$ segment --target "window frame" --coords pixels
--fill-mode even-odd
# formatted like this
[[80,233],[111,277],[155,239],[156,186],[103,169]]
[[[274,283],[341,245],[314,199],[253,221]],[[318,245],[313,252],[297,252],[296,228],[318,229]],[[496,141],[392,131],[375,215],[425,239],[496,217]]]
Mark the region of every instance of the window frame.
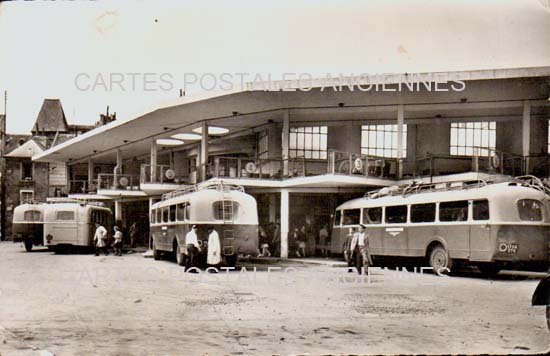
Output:
[[[320,161],[328,159],[328,126],[324,125],[319,126],[307,126],[291,127],[289,130],[288,145],[290,158],[304,158],[310,160],[318,160]],[[309,142],[310,140],[309,148],[307,144],[307,137],[310,137]],[[318,148],[315,148],[315,140],[318,146]]]
[[[24,160],[20,162],[20,181],[32,181],[34,180],[35,170],[35,165],[33,161],[31,160]],[[30,172],[31,176],[29,177],[24,177],[24,170],[25,172],[24,165],[29,164],[30,164]]]
[[[360,224],[362,220],[361,216],[362,210],[362,208],[351,208],[349,209],[342,209],[342,217],[341,219],[343,228],[344,227],[346,227],[358,225]],[[357,210],[359,213],[358,220],[356,223],[348,224],[345,223],[346,213],[346,211],[354,211],[352,210]]]
[[[398,134],[398,124],[376,124],[372,125],[361,125],[361,154],[369,156],[387,158],[398,158],[398,143],[399,139]],[[408,131],[407,124],[403,124],[402,155],[403,159],[407,157],[407,133]],[[382,139],[382,144],[378,143],[379,139]],[[371,143],[371,138],[373,138],[375,142]],[[390,152],[390,155],[386,154],[386,150]],[[388,137],[390,142],[387,142]]]
[[[489,157],[492,151],[496,150],[496,142],[497,132],[496,121],[477,121],[475,122],[452,122],[450,125],[450,131],[449,152],[451,156],[465,156],[470,157],[474,156],[475,148],[480,148],[477,153],[478,156]],[[487,145],[483,144],[483,132],[487,132]],[[463,140],[461,137],[461,131],[463,134]],[[487,128],[483,127],[487,123]]]
[[[462,223],[466,222],[471,221],[470,214],[470,200],[451,200],[449,201],[439,201],[437,205],[437,220],[438,222],[449,223]],[[442,204],[451,203],[458,203],[460,202],[466,202],[466,215],[465,219],[461,220],[441,220],[441,206]]]
[[[545,220],[545,216],[544,205],[541,201],[536,199],[527,198],[525,199],[518,199],[516,202],[516,207],[518,215],[520,221],[525,222],[530,222],[537,223],[544,222]],[[527,201],[536,202],[537,204],[540,208],[540,213],[541,219],[539,220],[528,220],[522,219],[522,213],[521,215],[519,204],[524,201]]]
[[[471,201],[472,208],[471,217],[472,222],[473,221],[488,221],[491,219],[490,208],[490,203],[488,199],[475,199]],[[475,214],[475,206],[476,202],[486,202],[487,204],[488,219],[476,219]]]
[[[362,224],[367,225],[380,225],[383,223],[384,219],[384,211],[383,207],[379,206],[381,207],[365,207],[361,209],[361,218]],[[370,222],[366,221],[366,217],[368,217],[368,210],[373,210],[375,209],[380,209],[380,220],[377,222]],[[371,221],[370,218],[369,216],[369,221]]]
[[[384,208],[384,223],[387,224],[393,225],[402,224],[407,224],[410,220],[410,214],[409,205],[405,204],[398,204],[400,205],[396,205],[386,206]],[[388,221],[388,208],[396,208],[398,207],[405,207],[406,209],[405,221],[393,222]]]
[[[412,224],[431,223],[435,223],[437,218],[438,204],[435,202],[430,202],[428,203],[421,203],[411,204],[410,206],[409,219]],[[422,206],[427,206],[429,205],[433,205],[433,220],[414,221],[413,216],[413,210],[415,207]]]
[[[19,192],[19,201],[21,204],[34,201],[35,196],[35,192],[34,189],[21,189]],[[23,199],[23,195],[30,193],[31,193],[31,199],[29,200]]]
[[[76,215],[75,211],[71,210],[56,210],[55,215],[55,221],[60,222],[72,222],[76,221]],[[60,219],[60,213],[68,213],[72,214],[72,219]]]

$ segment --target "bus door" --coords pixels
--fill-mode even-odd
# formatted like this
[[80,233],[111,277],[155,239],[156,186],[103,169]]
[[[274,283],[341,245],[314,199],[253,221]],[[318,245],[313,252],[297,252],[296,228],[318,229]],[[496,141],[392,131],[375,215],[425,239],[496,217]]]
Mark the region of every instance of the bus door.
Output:
[[470,201],[472,222],[470,225],[470,260],[475,261],[490,261],[492,257],[492,251],[494,248],[491,238],[491,226],[489,223],[489,204],[487,200],[476,200],[471,203]]
[[52,234],[56,243],[62,243],[77,244],[79,236],[78,229],[78,217],[75,210],[57,210],[55,213],[55,222],[53,223]]

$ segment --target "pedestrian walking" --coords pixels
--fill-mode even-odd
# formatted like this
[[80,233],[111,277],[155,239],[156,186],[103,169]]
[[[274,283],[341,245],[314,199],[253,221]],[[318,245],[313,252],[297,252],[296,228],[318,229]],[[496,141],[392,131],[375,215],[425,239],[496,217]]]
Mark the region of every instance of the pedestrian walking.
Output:
[[296,254],[298,258],[305,257],[306,257],[306,255],[305,226],[301,226],[303,227],[299,229],[295,228],[293,235],[293,237],[297,244],[297,247]]
[[95,225],[96,228],[94,236],[95,256],[99,256],[99,254],[102,250],[106,257],[108,255],[107,244],[107,230],[101,224],[96,222]]
[[219,236],[217,232],[213,227],[208,227],[208,235],[207,258],[207,263],[209,267],[216,267],[216,268],[220,265],[221,261],[221,248]]
[[130,246],[131,248],[135,248],[136,243],[138,236],[138,230],[137,223],[135,222],[133,222],[129,229],[130,242]]
[[368,236],[366,232],[366,225],[360,223],[359,231],[354,234],[351,242],[350,249],[354,251],[355,257],[355,263],[358,273],[361,274],[363,273],[368,274],[368,267],[373,264],[372,258],[370,254],[368,240]]
[[186,235],[186,241],[185,239],[187,254],[187,259],[185,268],[186,272],[191,270],[192,273],[196,273],[198,271],[190,268],[196,267],[199,250],[200,247],[198,243],[197,230],[197,225],[193,225],[189,232]]
[[117,256],[122,256],[123,236],[123,235],[118,226],[114,226],[114,254]]

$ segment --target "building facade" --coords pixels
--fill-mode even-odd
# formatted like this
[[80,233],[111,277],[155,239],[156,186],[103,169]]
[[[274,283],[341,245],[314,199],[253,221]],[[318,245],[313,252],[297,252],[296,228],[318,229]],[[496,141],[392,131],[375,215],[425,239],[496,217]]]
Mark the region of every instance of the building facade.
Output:
[[328,79],[313,81],[305,91],[293,82],[279,82],[280,90],[266,90],[265,83],[252,83],[244,90],[196,99],[180,98],[173,103],[124,122],[111,123],[32,156],[34,162],[62,161],[68,165],[71,179],[69,183],[71,196],[91,200],[99,199],[113,202],[116,218],[123,227],[135,221],[142,222],[141,231],[146,232],[149,206],[167,192],[210,179],[221,179],[241,185],[257,198],[260,223],[280,222],[281,256],[286,257],[293,248],[292,231],[309,220],[318,228],[331,224],[334,207],[371,189],[416,181],[437,182],[477,179],[496,174],[549,176],[549,169],[550,67],[437,73],[399,74],[376,77]]
[[39,112],[31,131],[31,135],[6,135],[5,157],[6,217],[6,237],[11,239],[11,231],[13,215],[13,209],[18,205],[26,202],[39,201],[45,202],[48,197],[68,196],[69,192],[68,168],[65,161],[37,162],[32,160],[33,156],[92,129],[95,126],[77,125],[68,125],[60,100],[56,99],[45,99]]

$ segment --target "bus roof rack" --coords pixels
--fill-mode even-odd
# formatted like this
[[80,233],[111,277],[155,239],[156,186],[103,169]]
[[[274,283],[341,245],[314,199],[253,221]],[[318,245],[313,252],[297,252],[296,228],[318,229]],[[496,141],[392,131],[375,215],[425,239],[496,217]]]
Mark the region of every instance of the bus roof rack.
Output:
[[549,183],[534,176],[528,175],[515,177],[500,175],[493,175],[471,180],[462,180],[439,183],[425,183],[414,181],[407,185],[387,187],[372,191],[367,192],[364,197],[370,199],[374,199],[386,196],[393,196],[400,195],[404,197],[414,194],[441,191],[459,190],[466,189],[477,188],[493,184],[509,182],[536,189],[550,196],[550,188]]
[[64,197],[49,197],[46,199],[46,203],[50,204],[71,203],[77,203],[81,205],[91,205],[101,207],[105,207],[105,203],[101,202],[97,202],[89,201],[83,199],[79,199]]
[[235,191],[244,192],[244,188],[242,186],[232,183],[225,182],[222,180],[217,180],[215,181],[208,181],[197,184],[178,190],[172,192],[166,193],[162,195],[162,201],[188,194],[204,190],[216,190],[222,192]]

